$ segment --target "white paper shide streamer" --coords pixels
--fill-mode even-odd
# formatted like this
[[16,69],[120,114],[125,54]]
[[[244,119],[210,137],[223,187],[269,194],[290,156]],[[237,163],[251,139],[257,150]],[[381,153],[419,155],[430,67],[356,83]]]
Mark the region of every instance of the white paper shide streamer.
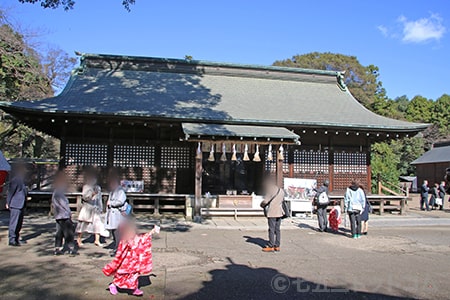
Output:
[[210,155],[209,153],[208,161],[212,162],[215,161],[214,156],[214,144],[211,145]]

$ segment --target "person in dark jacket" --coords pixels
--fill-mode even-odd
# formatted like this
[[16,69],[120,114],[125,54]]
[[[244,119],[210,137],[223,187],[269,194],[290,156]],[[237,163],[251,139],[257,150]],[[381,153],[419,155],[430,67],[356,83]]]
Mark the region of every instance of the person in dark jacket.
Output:
[[20,246],[19,238],[21,229],[22,228],[25,209],[26,205],[27,189],[25,183],[26,167],[22,164],[18,164],[13,172],[13,176],[10,182],[6,202],[6,208],[10,210],[9,231],[9,246]]
[[439,196],[442,200],[442,204],[439,209],[442,210],[444,209],[445,197],[446,192],[445,183],[446,185],[445,181],[442,181],[439,186],[438,192]]
[[[67,246],[70,255],[76,255],[76,250],[74,247],[74,225],[71,219],[71,212],[68,199],[65,194],[67,187],[66,177],[63,171],[59,171],[55,178],[54,185],[54,192],[52,196],[52,207],[57,229],[55,237],[55,250],[54,255],[60,255],[64,254],[64,250]],[[63,238],[64,240],[64,248],[63,245]]]
[[437,183],[435,183],[434,186],[429,189],[429,196],[430,194],[429,202],[429,206],[431,210],[435,210],[437,206],[436,202],[436,198],[438,198],[438,194],[439,184]]
[[424,180],[422,185],[421,188],[421,195],[420,208],[421,210],[425,210],[424,205],[425,203],[426,210],[429,211],[430,211],[428,200],[429,191],[428,182],[427,180]]
[[371,213],[372,209],[370,203],[367,198],[367,195],[362,185],[360,185],[361,190],[363,190],[365,197],[365,206],[363,211],[361,215],[361,234],[366,235],[368,234],[368,229],[369,223],[368,225],[369,217],[369,213]]
[[[324,232],[328,231],[327,230],[328,224],[327,211],[327,207],[329,203],[328,196],[328,192],[329,181],[325,180],[320,188],[316,189],[315,188],[316,194],[314,201],[316,206],[316,214],[317,212],[319,231]],[[322,198],[325,199],[323,203],[320,203],[320,199],[318,198]],[[322,195],[323,192],[326,195]]]

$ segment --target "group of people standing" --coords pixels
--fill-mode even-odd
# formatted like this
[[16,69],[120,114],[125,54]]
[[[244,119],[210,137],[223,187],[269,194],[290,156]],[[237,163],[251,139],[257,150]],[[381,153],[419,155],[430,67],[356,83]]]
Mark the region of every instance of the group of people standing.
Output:
[[429,211],[437,209],[442,210],[444,209],[445,198],[446,192],[446,184],[444,180],[440,184],[436,183],[431,187],[429,187],[428,180],[424,180],[420,190],[421,196],[420,205],[420,209],[423,210]]
[[[362,234],[367,235],[368,233],[368,227],[369,213],[371,209],[370,203],[367,198],[363,188],[355,179],[346,190],[344,197],[344,212],[347,212],[350,221],[351,233],[351,237],[355,239],[360,238]],[[328,232],[329,230],[328,224],[330,225],[331,231],[335,233],[339,231],[339,226],[342,221],[342,215],[341,208],[338,201],[329,201],[328,188],[329,183],[326,179],[320,188],[315,189],[316,195],[314,198],[313,203],[316,207],[316,212],[318,219],[319,232]],[[327,218],[327,210],[329,205],[332,205],[330,212]]]
[[[78,248],[83,246],[82,238],[84,233],[95,234],[94,244],[99,247],[103,246],[100,239],[102,235],[104,237],[113,236],[113,247],[110,254],[114,259],[103,268],[102,272],[107,276],[114,276],[113,281],[108,287],[111,294],[116,295],[120,289],[130,290],[132,295],[143,296],[143,291],[139,289],[138,277],[144,274],[150,274],[153,266],[151,249],[152,243],[152,235],[159,232],[159,227],[155,226],[149,233],[138,235],[136,227],[130,216],[130,210],[125,191],[121,188],[119,175],[110,174],[108,181],[109,194],[106,204],[106,215],[103,214],[103,203],[101,187],[97,183],[97,178],[95,172],[91,171],[86,172],[84,185],[82,191],[82,207],[79,214],[76,229],[72,221],[69,202],[66,196],[67,188],[66,174],[62,171],[57,174],[54,183],[54,192],[52,198],[52,209],[56,221],[57,231],[55,237],[55,255],[62,255],[67,249],[70,254],[76,254]],[[74,237],[75,231],[78,235],[77,240],[77,247],[75,247]]]
[[[268,234],[269,240],[267,245],[261,249],[264,252],[279,252],[281,240],[281,221],[286,212],[283,211],[283,203],[285,195],[284,190],[276,186],[269,178],[265,183],[266,195],[260,205],[265,211],[265,215],[268,220]],[[355,179],[346,190],[344,197],[344,212],[348,213],[351,230],[351,238],[358,239],[363,235],[368,235],[368,228],[369,214],[372,208],[367,198],[363,188]],[[330,201],[329,194],[329,181],[325,180],[321,186],[315,190],[315,196],[313,202],[316,208],[316,212],[318,220],[318,230],[321,232],[330,232],[338,233],[342,218],[341,208],[338,201]],[[327,210],[330,205],[333,205],[328,216]]]
[[[55,255],[60,255],[67,251],[71,254],[76,254],[76,249],[83,246],[82,237],[84,233],[94,234],[95,238],[94,244],[100,247],[104,246],[101,242],[100,237],[113,237],[113,248],[111,252],[111,256],[115,255],[120,240],[119,231],[120,224],[126,217],[126,211],[127,205],[125,192],[120,185],[119,177],[114,175],[109,176],[108,181],[109,193],[106,205],[106,214],[103,214],[103,203],[101,187],[97,183],[96,175],[92,170],[85,173],[85,183],[82,190],[82,207],[79,214],[76,229],[72,220],[69,202],[66,196],[67,188],[67,179],[64,172],[60,171],[56,176],[54,182],[54,192],[52,198],[52,208],[54,217],[56,221],[55,250]],[[74,242],[74,237],[75,232],[78,234],[76,246]]]

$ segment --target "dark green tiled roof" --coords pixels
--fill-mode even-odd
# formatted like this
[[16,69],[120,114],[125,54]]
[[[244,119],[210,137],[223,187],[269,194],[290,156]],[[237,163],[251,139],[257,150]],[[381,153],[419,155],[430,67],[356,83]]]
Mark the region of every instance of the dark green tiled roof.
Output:
[[436,147],[430,150],[425,153],[420,157],[411,163],[413,165],[423,164],[434,163],[450,162],[450,146],[439,146],[441,147]]
[[295,141],[299,141],[299,136],[285,128],[281,127],[271,127],[238,125],[218,124],[190,123],[182,123],[183,130],[186,135],[187,139],[195,139],[196,136],[202,136],[215,137],[218,139],[226,137],[247,138],[266,138],[288,140]]
[[17,110],[54,113],[116,115],[131,118],[142,117],[150,119],[178,120],[184,122],[223,123],[247,125],[298,126],[349,128],[386,131],[415,132],[425,128],[427,124],[418,124],[395,120],[377,115],[362,107],[345,88],[338,84],[339,72],[241,65],[169,59],[130,57],[103,55],[84,55],[80,67],[75,71],[63,92],[56,97],[32,102],[24,101],[0,105],[7,112],[10,105]]

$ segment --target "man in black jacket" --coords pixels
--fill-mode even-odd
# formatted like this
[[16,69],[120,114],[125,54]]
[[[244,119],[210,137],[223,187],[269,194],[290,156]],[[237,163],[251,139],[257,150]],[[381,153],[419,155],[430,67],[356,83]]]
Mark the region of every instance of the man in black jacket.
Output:
[[9,233],[9,246],[20,246],[19,239],[19,235],[22,227],[25,207],[26,203],[27,190],[24,182],[26,171],[26,169],[24,165],[21,164],[16,166],[16,168],[13,173],[12,179],[10,180],[6,202],[6,208],[10,210]]
[[445,198],[446,190],[445,185],[445,181],[442,181],[440,185],[439,184],[438,193],[438,197],[442,199],[442,205],[440,206],[440,210],[443,210],[444,208]]
[[430,211],[429,205],[428,202],[428,197],[430,188],[428,186],[428,180],[424,180],[422,185],[421,188],[421,195],[420,208],[421,210],[425,210],[424,205],[425,203],[426,210],[429,211]]
[[316,193],[315,200],[316,210],[318,219],[319,231],[324,232],[328,231],[327,230],[328,225],[327,212],[327,207],[329,203],[328,192],[328,187],[329,183],[328,180],[325,180],[320,188],[316,189],[315,188]]

